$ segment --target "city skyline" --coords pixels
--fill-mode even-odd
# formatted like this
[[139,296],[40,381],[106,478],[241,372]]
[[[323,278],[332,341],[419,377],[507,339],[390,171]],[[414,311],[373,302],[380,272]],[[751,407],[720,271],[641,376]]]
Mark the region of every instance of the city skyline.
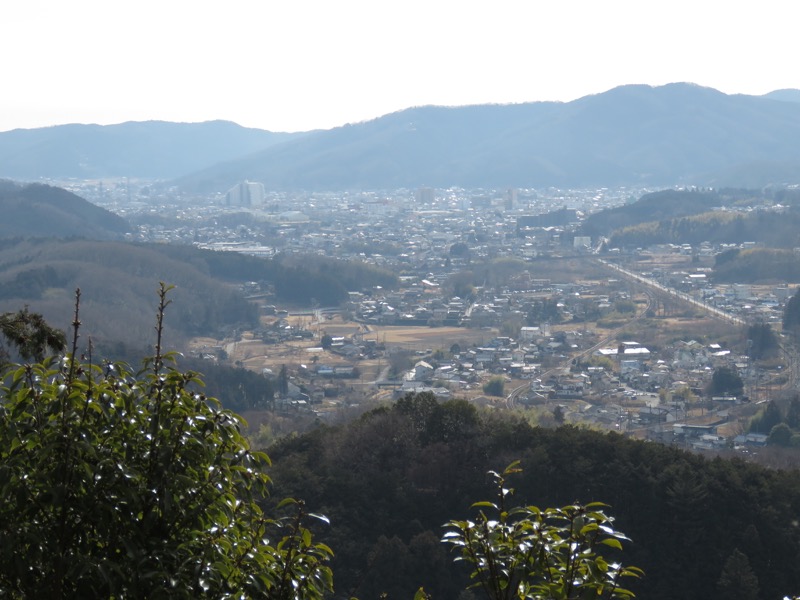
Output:
[[800,79],[792,65],[795,7],[772,0],[758,4],[707,2],[640,3],[629,0],[537,4],[515,0],[490,6],[478,2],[372,3],[366,1],[267,3],[245,0],[224,6],[208,1],[124,2],[33,0],[0,8],[0,49],[5,57],[6,85],[0,103],[0,131],[72,123],[113,123],[150,120],[193,122],[221,119],[271,131],[300,131],[329,128],[370,119],[413,106],[568,101],[628,84],[660,85],[684,81],[732,93],[760,95],[777,89],[800,88]]

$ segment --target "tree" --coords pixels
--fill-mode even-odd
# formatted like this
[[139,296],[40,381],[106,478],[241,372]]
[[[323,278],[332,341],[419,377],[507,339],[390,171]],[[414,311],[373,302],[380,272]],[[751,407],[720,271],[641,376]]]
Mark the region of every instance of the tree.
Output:
[[330,349],[332,345],[333,341],[332,336],[326,333],[321,338],[321,347],[326,350]]
[[465,259],[468,261],[470,256],[470,251],[469,247],[466,243],[462,242],[457,242],[450,246],[449,255],[453,257],[457,257]]
[[718,367],[714,372],[707,391],[711,395],[720,395],[731,394],[736,395],[742,392],[744,385],[743,381],[737,372],[733,368],[727,367]]
[[783,329],[789,332],[796,333],[800,328],[800,290],[797,291],[788,301],[784,310],[783,319]]
[[281,397],[285,398],[288,396],[289,388],[289,378],[287,368],[284,363],[281,367],[277,380],[277,389]]
[[778,424],[783,420],[783,417],[780,408],[774,400],[770,400],[767,404],[765,409],[752,419],[750,425],[750,431],[754,432],[767,434]]
[[598,503],[541,509],[535,506],[507,507],[506,502],[514,491],[505,485],[509,475],[520,472],[517,461],[500,473],[490,472],[497,485],[497,502],[486,501],[473,504],[480,511],[475,520],[449,521],[443,541],[453,546],[458,555],[456,559],[466,562],[471,570],[472,587],[480,589],[489,600],[531,599],[574,600],[586,598],[630,598],[632,593],[621,587],[622,578],[641,577],[642,571],[635,567],[623,567],[620,563],[606,559],[600,551],[622,550],[622,542],[628,539],[612,527],[613,519],[603,513],[604,505]]
[[482,390],[487,394],[493,396],[502,397],[504,394],[504,380],[501,376],[492,377],[492,378],[484,384]]
[[724,564],[717,586],[719,593],[719,597],[728,600],[757,600],[759,596],[759,589],[758,580],[751,567],[748,556],[735,548]]
[[771,358],[777,355],[780,349],[778,338],[769,323],[756,323],[748,327],[747,336],[749,343],[748,352],[748,356],[756,360],[760,359]]
[[784,423],[779,423],[771,429],[767,439],[767,444],[770,445],[787,447],[790,445],[792,437],[792,432],[788,425]]
[[163,320],[168,287],[161,285],[155,354],[138,373],[121,363],[100,365],[77,360],[79,322],[77,301],[71,355],[4,371],[0,391],[0,490],[5,501],[0,506],[0,596],[14,598],[319,598],[331,588],[330,549],[313,541],[304,504],[290,499],[280,504],[284,516],[267,516],[259,505],[268,494],[267,454],[252,451],[241,431],[243,420],[197,390],[202,383],[196,373],[177,370],[174,355],[162,351]]
[[[0,334],[15,350],[23,360],[31,360],[42,361],[48,352],[58,353],[64,350],[66,346],[66,338],[63,332],[50,326],[45,320],[41,314],[29,312],[27,307],[15,313],[6,313],[0,314]],[[0,364],[5,363],[10,354],[4,350],[0,354]]]
[[800,429],[800,398],[796,394],[790,401],[786,416],[786,424],[792,429]]

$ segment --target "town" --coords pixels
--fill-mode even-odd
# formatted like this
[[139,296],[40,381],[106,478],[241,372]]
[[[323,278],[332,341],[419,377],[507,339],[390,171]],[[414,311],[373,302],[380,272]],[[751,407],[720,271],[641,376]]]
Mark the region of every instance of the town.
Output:
[[[711,282],[714,257],[733,245],[655,245],[643,248],[609,248],[607,238],[580,235],[585,216],[638,200],[648,189],[536,190],[421,189],[346,193],[266,193],[260,184],[246,182],[212,198],[185,197],[175,191],[123,182],[75,184],[72,189],[137,224],[136,241],[192,244],[201,248],[269,257],[279,253],[314,254],[370,263],[398,274],[399,288],[354,290],[342,306],[276,307],[269,284],[250,282],[244,291],[262,307],[262,327],[228,340],[201,340],[192,350],[209,360],[224,360],[285,381],[270,408],[286,415],[324,420],[412,393],[429,392],[442,399],[457,397],[494,409],[521,411],[537,424],[577,423],[700,450],[739,449],[746,452],[766,444],[769,431],[750,431],[749,422],[768,401],[796,388],[797,359],[789,344],[778,343],[767,359],[756,360],[747,327],[767,326],[779,333],[784,306],[796,290],[782,281],[771,285],[725,284]],[[780,211],[781,205],[756,197],[741,211]],[[479,286],[464,275],[487,263],[492,266]],[[714,373],[733,374],[734,386],[713,386]]]

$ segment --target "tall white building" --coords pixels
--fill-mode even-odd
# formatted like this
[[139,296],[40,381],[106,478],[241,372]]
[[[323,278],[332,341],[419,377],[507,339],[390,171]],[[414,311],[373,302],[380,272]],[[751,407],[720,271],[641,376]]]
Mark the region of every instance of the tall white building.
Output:
[[264,204],[266,197],[265,189],[262,183],[245,181],[232,187],[226,194],[226,204],[230,206],[261,206]]

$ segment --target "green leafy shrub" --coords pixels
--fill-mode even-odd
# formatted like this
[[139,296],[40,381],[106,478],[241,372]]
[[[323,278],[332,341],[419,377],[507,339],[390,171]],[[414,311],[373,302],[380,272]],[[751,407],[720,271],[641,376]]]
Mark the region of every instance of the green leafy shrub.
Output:
[[267,454],[252,451],[241,431],[243,420],[196,390],[202,383],[196,373],[177,370],[171,354],[161,352],[161,335],[168,288],[161,285],[155,356],[138,373],[123,364],[96,365],[76,358],[79,319],[77,307],[71,356],[5,370],[0,391],[0,492],[5,501],[0,505],[0,597],[18,598],[319,598],[332,587],[332,573],[326,565],[332,554],[327,546],[314,542],[306,523],[309,517],[301,503],[289,499],[279,504],[282,516],[265,515],[258,503],[268,495]]
[[492,472],[498,488],[498,502],[483,501],[472,505],[480,510],[475,520],[450,521],[443,541],[452,545],[459,554],[457,558],[469,564],[474,582],[471,587],[480,589],[491,600],[577,600],[587,598],[628,598],[634,595],[620,585],[623,578],[638,577],[643,574],[640,569],[607,560],[600,551],[621,551],[626,537],[612,527],[613,519],[603,512],[605,505],[597,503],[543,509],[533,506],[506,508],[506,501],[514,491],[506,486],[506,477],[521,470],[515,461],[500,474]]

